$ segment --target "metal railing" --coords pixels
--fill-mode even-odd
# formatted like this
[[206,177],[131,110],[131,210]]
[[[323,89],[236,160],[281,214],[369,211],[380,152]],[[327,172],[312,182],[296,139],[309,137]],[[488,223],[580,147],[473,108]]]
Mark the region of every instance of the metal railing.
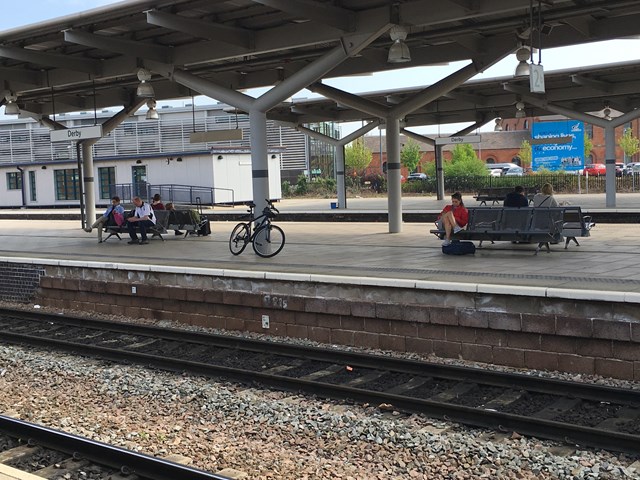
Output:
[[[118,195],[123,203],[130,203],[136,195],[149,203],[155,194],[160,194],[163,203],[167,203],[171,202],[177,205],[220,206],[231,206],[235,204],[234,190],[225,188],[166,184],[133,183],[131,184],[111,184],[109,187],[110,197]],[[222,197],[224,200],[217,201]]]

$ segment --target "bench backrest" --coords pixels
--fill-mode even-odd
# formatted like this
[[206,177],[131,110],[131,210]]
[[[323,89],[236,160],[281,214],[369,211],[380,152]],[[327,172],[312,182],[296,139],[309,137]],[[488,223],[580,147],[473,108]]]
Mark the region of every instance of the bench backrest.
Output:
[[499,225],[502,212],[502,208],[490,208],[479,208],[469,209],[470,219],[466,230],[473,231],[479,231],[496,230]]
[[563,209],[561,208],[532,208],[532,217],[530,231],[534,233],[550,233],[554,235],[560,232],[560,225],[562,221]]
[[505,232],[519,232],[528,230],[530,226],[532,214],[532,209],[526,208],[503,208],[503,210],[498,229]]
[[165,229],[165,231],[168,224],[169,214],[171,212],[164,210],[154,210],[153,213],[156,218],[156,228]]

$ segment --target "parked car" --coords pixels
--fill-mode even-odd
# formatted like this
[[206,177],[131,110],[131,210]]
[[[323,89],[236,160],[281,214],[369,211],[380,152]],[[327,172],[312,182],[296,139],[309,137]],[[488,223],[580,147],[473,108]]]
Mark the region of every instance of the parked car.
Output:
[[632,173],[636,173],[640,172],[640,162],[632,162],[626,164],[623,171],[623,175],[631,175]]
[[494,177],[498,177],[502,176],[503,172],[502,168],[493,168],[495,169],[490,169],[490,176]]
[[408,181],[417,180],[424,180],[428,178],[428,177],[425,173],[421,173],[415,172],[409,174],[407,179]]
[[516,166],[515,167],[511,167],[505,171],[504,175],[507,176],[523,176],[524,174],[524,169],[520,167]]
[[597,176],[602,176],[606,174],[606,166],[603,164],[587,164],[583,170],[582,175]]

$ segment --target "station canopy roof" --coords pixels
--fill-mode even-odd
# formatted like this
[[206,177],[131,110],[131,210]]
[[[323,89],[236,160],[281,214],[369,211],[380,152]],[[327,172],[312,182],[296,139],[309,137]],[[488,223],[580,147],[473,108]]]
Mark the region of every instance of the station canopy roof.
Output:
[[[334,68],[326,77],[350,75],[463,60],[478,62],[512,45],[514,52],[523,41],[547,48],[640,35],[640,2],[635,0],[377,0],[129,0],[104,7],[6,31],[0,33],[0,78],[3,82],[4,97],[15,97],[20,110],[38,116],[135,104],[139,69],[144,68],[153,73],[150,81],[158,101],[199,94],[173,81],[167,73],[175,67],[225,87],[236,90],[273,85],[292,75],[338,45],[348,50],[349,38],[383,32],[364,49]],[[467,86],[455,98],[431,103],[421,115],[441,115],[446,102],[452,112],[465,105],[472,114],[494,105],[482,105],[499,94],[490,93],[491,87],[480,82],[475,87]],[[408,32],[406,43],[411,53],[411,63],[387,63],[387,55],[392,42],[388,30],[394,24],[404,25]],[[617,89],[616,78],[601,73],[588,88]],[[619,77],[630,84],[633,73],[620,66]],[[530,3],[534,5],[534,32],[531,36]],[[508,97],[513,104],[513,94],[502,93],[506,108]]]

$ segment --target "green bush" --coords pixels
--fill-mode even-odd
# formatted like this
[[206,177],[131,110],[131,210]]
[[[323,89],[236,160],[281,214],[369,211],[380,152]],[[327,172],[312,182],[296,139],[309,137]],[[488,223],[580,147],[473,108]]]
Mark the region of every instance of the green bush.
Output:
[[281,186],[281,190],[283,198],[290,197],[294,194],[293,193],[290,182],[286,180],[282,182]]
[[304,195],[308,193],[308,180],[307,178],[304,174],[300,174],[298,177],[295,192],[298,195]]

